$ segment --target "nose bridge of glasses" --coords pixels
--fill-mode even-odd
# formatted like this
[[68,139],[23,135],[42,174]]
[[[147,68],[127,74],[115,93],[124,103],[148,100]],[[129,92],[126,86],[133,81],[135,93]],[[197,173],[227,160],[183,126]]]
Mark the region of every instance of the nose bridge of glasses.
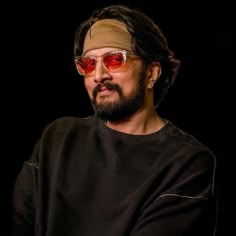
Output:
[[104,67],[105,68],[104,62],[103,61],[103,57],[105,56],[102,55],[100,56],[96,56],[90,57],[89,56],[90,60],[94,60],[92,64],[94,65],[93,72],[97,70],[97,68],[100,68]]
[[100,57],[96,57],[95,60],[95,64],[94,69],[95,73],[99,72],[103,72],[106,68],[103,61],[103,56],[98,56]]
[[109,68],[106,66],[108,66],[106,60],[106,59],[108,55],[109,54],[103,54],[105,55],[91,57],[92,60],[93,58],[94,62],[94,68],[93,72],[95,72],[96,74],[96,72],[100,73],[100,72],[109,71]]
[[98,81],[100,81],[103,77],[104,72],[107,71],[103,62],[103,56],[98,56],[94,57],[90,57],[90,59],[94,60],[93,65],[92,69],[91,67],[89,72],[88,70],[86,75],[93,75],[95,80]]

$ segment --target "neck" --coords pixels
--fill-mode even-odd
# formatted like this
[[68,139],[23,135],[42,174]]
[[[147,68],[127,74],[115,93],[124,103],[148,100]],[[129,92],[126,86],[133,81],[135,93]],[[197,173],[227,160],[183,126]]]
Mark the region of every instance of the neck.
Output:
[[108,127],[117,131],[129,134],[137,135],[141,135],[150,134],[156,132],[162,128],[165,124],[165,123],[159,116],[154,109],[151,110],[144,110],[138,111],[130,117],[124,120],[115,122],[107,121],[106,124]]

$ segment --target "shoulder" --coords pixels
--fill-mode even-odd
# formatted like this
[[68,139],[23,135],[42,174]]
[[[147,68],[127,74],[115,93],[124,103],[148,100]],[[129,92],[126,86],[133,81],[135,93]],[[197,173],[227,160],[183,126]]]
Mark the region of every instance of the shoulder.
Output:
[[167,133],[165,142],[167,153],[167,155],[173,157],[174,160],[177,160],[177,166],[181,159],[181,163],[190,164],[196,167],[204,168],[214,170],[216,166],[216,159],[214,154],[211,149],[191,134],[176,126],[171,122],[167,120],[167,128],[165,133]]
[[83,118],[79,117],[73,117],[69,116],[65,117],[61,117],[53,121],[47,125],[46,129],[65,128],[67,128],[73,126],[84,126],[93,124],[96,120],[96,117],[94,115]]
[[[61,149],[67,149],[78,143],[78,140],[83,143],[88,139],[88,135],[94,127],[96,127],[97,120],[96,116],[90,116],[85,118],[73,117],[61,117],[53,121],[46,125],[37,141],[34,146],[33,151],[32,158],[40,159],[44,156],[51,156],[49,155],[57,156]],[[38,162],[38,160],[35,161]]]
[[96,120],[97,120],[95,116],[91,116],[83,118],[77,117],[71,117],[67,116],[69,117],[61,117],[53,121],[46,126],[43,131],[43,135],[45,135],[59,133],[61,134],[70,132],[75,131],[77,132],[79,130],[88,129],[93,126],[96,122]]
[[167,121],[167,125],[168,127],[166,132],[168,133],[168,141],[170,144],[177,145],[180,147],[184,147],[188,148],[188,146],[191,150],[195,150],[204,151],[213,154],[211,150],[204,144],[199,140],[191,134],[184,130],[178,127],[171,122],[169,121]]
[[96,128],[97,118],[94,116],[90,116],[85,118],[73,117],[61,117],[57,119],[46,125],[46,126],[43,130],[38,140],[37,145],[45,147],[63,145],[61,144],[67,141],[65,140],[76,140],[77,137],[81,137],[81,136],[85,137],[89,133],[92,128],[93,130],[95,126]]

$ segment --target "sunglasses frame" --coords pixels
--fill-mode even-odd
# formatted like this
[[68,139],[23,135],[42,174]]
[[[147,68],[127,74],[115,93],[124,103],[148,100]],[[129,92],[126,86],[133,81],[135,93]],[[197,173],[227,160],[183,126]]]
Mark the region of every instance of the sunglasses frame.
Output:
[[[94,70],[86,74],[81,72],[80,67],[83,67],[83,63],[82,60],[88,58],[94,59],[95,61],[96,62],[97,62],[97,58],[101,57],[102,59],[102,63],[104,68],[108,71],[114,71],[118,70],[123,67],[126,63],[127,57],[128,54],[135,55],[134,53],[126,51],[127,50],[115,50],[106,53],[100,56],[81,56],[75,57],[74,61],[77,69],[78,73],[83,76],[88,76],[94,73],[95,69],[95,65],[94,68]],[[104,62],[103,58],[111,54],[115,54],[117,53],[121,53],[122,55],[122,63],[120,67],[115,69],[108,69],[104,63]]]

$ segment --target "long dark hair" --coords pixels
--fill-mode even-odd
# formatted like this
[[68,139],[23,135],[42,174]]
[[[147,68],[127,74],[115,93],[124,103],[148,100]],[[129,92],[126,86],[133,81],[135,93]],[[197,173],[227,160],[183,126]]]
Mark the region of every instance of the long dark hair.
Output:
[[107,7],[96,9],[93,13],[90,18],[83,22],[78,28],[75,34],[74,45],[74,56],[79,56],[82,54],[84,41],[85,36],[90,27],[97,21],[104,19],[114,19],[123,22],[132,36],[132,49],[135,54],[142,58],[145,64],[149,64],[153,62],[158,62],[161,64],[162,72],[160,77],[155,85],[154,100],[155,105],[158,106],[160,102],[163,98],[167,92],[169,87],[174,83],[177,74],[181,63],[180,60],[176,59],[173,51],[169,49],[166,37],[164,35],[157,24],[140,10],[141,9],[132,8],[122,5],[112,5]]

